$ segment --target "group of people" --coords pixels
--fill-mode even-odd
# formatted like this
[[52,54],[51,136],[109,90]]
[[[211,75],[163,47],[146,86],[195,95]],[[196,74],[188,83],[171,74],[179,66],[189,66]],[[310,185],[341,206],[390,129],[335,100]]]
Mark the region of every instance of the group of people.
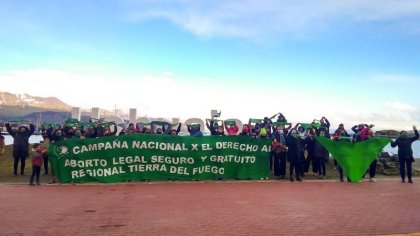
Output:
[[[283,179],[286,175],[286,162],[289,162],[289,181],[301,181],[309,171],[311,164],[313,174],[326,180],[326,164],[329,159],[329,152],[314,138],[318,136],[340,141],[359,142],[374,136],[373,125],[361,124],[351,127],[354,133],[351,137],[341,123],[333,133],[330,132],[330,123],[327,118],[323,117],[319,120],[315,120],[311,123],[297,123],[293,128],[282,113],[278,113],[273,116],[262,119],[250,119],[249,123],[243,125],[241,132],[235,122],[231,120],[226,121],[211,119],[206,119],[206,125],[211,135],[219,136],[232,135],[249,136],[253,138],[271,139],[272,143],[270,158],[270,168],[276,178]],[[42,164],[45,170],[44,174],[48,176],[48,146],[50,142],[55,142],[67,139],[74,139],[97,138],[106,136],[139,134],[172,135],[179,135],[182,123],[174,124],[156,121],[147,124],[141,123],[137,124],[131,123],[119,132],[115,123],[96,120],[84,123],[73,119],[63,125],[56,125],[42,126],[42,134],[44,141],[40,144],[33,145],[32,159],[33,173],[30,180],[32,186],[35,176],[38,184]],[[14,168],[13,173],[17,177],[19,160],[21,164],[20,174],[24,176],[25,162],[28,155],[29,138],[35,131],[34,125],[30,123],[28,127],[23,125],[13,130],[10,124],[6,124],[7,131],[14,138],[13,147]],[[405,170],[407,170],[408,183],[412,183],[412,164],[414,160],[411,145],[414,141],[419,139],[419,134],[414,125],[415,137],[409,137],[407,131],[402,131],[399,138],[391,143],[391,147],[398,147],[398,153],[400,160],[400,171],[402,182],[405,182]],[[197,137],[203,136],[200,124],[187,124],[189,135]],[[375,159],[368,169],[370,181],[375,182],[375,177],[377,162]],[[344,182],[343,170],[334,159],[340,177],[340,181]],[[2,150],[1,141],[5,142],[0,136],[0,153]],[[271,121],[277,116],[276,122]]]

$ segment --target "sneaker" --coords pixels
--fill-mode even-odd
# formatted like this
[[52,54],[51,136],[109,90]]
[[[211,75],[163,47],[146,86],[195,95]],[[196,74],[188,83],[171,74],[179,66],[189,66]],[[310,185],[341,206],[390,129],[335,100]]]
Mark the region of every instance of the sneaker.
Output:
[[324,177],[321,179],[326,180],[327,179],[326,176],[322,176]]
[[400,182],[405,183],[405,180],[404,179]]
[[290,181],[293,182],[294,182],[294,178],[292,177],[290,177]]
[[298,177],[296,180],[300,182],[302,181],[302,179]]
[[377,182],[375,178],[370,178],[369,181],[371,182],[375,182],[376,183]]
[[414,182],[410,179],[409,178],[408,183],[412,183]]
[[340,182],[344,182],[344,180],[342,179],[340,179]]
[[15,177],[17,177],[17,174],[15,173],[12,175]]
[[28,184],[31,186],[34,186],[34,184],[32,183]]

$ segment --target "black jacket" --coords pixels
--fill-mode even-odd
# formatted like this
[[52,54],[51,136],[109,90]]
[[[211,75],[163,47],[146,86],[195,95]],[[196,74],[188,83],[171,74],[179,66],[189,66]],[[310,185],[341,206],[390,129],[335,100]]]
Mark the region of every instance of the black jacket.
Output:
[[29,140],[30,136],[34,133],[35,129],[33,125],[34,124],[30,124],[30,129],[28,130],[25,126],[26,130],[26,131],[22,133],[13,131],[9,123],[7,123],[6,126],[7,132],[12,136],[14,140],[13,145],[13,157],[15,158],[22,157],[26,157],[30,154],[28,154],[29,144]]
[[395,140],[396,141],[391,142],[391,146],[394,147],[398,146],[398,154],[399,158],[413,157],[413,153],[411,145],[413,142],[419,139],[419,132],[416,130],[414,130],[415,134],[415,137],[409,138],[402,138],[400,137]]
[[304,153],[303,140],[300,138],[295,138],[291,135],[288,135],[286,139],[286,145],[288,148],[287,158],[289,162],[300,162],[304,161]]
[[325,158],[325,159],[329,158],[329,153],[319,141],[315,140],[314,145],[313,156],[317,158]]

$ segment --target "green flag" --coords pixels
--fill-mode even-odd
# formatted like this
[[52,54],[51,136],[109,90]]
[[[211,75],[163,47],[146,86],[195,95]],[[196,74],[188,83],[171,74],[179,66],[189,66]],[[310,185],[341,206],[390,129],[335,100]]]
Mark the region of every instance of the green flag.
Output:
[[80,122],[80,126],[82,126],[86,128],[91,127],[93,127],[97,124],[93,122]]
[[254,124],[252,123],[258,124],[262,123],[262,119],[258,119],[250,118],[249,121],[250,124]]
[[333,157],[338,163],[342,168],[344,172],[347,176],[352,182],[356,182],[360,181],[372,162],[376,159],[379,153],[391,140],[384,138],[372,138],[365,141],[357,142],[356,143],[344,141],[336,141],[322,137],[316,137],[316,140],[320,142],[332,155]]
[[164,126],[166,125],[171,126],[172,124],[168,122],[162,121],[153,121],[149,124],[153,125]]
[[313,122],[312,121],[311,126],[317,129],[321,127],[321,124],[318,122]]
[[272,122],[273,126],[277,127],[278,126],[284,126],[289,125],[292,123],[284,122],[273,122],[273,124]]
[[237,123],[233,120],[225,120],[224,123],[229,126],[235,125]]
[[300,124],[303,128],[305,130],[311,127],[312,124],[310,123],[300,123]]

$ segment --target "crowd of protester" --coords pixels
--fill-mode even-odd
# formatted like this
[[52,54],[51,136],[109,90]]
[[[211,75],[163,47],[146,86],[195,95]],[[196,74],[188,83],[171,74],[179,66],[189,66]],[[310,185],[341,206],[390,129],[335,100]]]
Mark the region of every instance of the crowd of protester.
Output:
[[[270,139],[272,143],[270,159],[270,167],[276,179],[284,179],[286,175],[286,162],[289,162],[289,181],[300,181],[308,174],[311,166],[312,174],[326,180],[326,164],[329,159],[329,152],[314,138],[318,136],[340,141],[361,142],[374,136],[373,125],[359,124],[352,127],[353,135],[348,134],[342,123],[334,132],[330,132],[330,123],[327,118],[323,117],[310,123],[298,123],[292,126],[281,112],[263,119],[250,119],[248,123],[243,125],[241,131],[234,120],[228,120],[206,119],[206,126],[211,135],[217,136],[232,135],[248,136],[253,138]],[[33,145],[32,158],[33,173],[29,182],[32,186],[35,176],[38,184],[42,164],[44,168],[44,174],[48,176],[48,144],[67,139],[76,139],[97,138],[106,136],[139,134],[162,135],[179,135],[182,123],[172,124],[167,122],[155,121],[148,123],[130,124],[119,132],[116,123],[99,120],[90,120],[90,122],[80,122],[74,119],[69,119],[63,125],[53,124],[46,124],[42,126],[42,134],[44,141],[40,144]],[[12,157],[14,158],[13,173],[17,177],[19,161],[21,163],[20,174],[24,176],[25,161],[28,156],[29,138],[34,132],[34,126],[30,122],[29,127],[23,125],[14,130],[8,122],[5,127],[14,140]],[[402,131],[399,138],[391,143],[391,147],[398,147],[398,152],[400,163],[400,171],[402,182],[405,182],[405,170],[407,170],[408,183],[412,183],[412,163],[414,159],[411,144],[419,138],[419,133],[414,125],[414,137],[409,137],[407,131]],[[201,124],[188,124],[187,129],[190,136],[199,137],[203,136]],[[373,160],[367,171],[371,182],[376,182],[375,178],[377,161]],[[334,164],[339,174],[340,182],[344,181],[343,170],[334,159]],[[4,137],[0,135],[0,155],[4,150]],[[56,181],[53,173],[53,182]]]

